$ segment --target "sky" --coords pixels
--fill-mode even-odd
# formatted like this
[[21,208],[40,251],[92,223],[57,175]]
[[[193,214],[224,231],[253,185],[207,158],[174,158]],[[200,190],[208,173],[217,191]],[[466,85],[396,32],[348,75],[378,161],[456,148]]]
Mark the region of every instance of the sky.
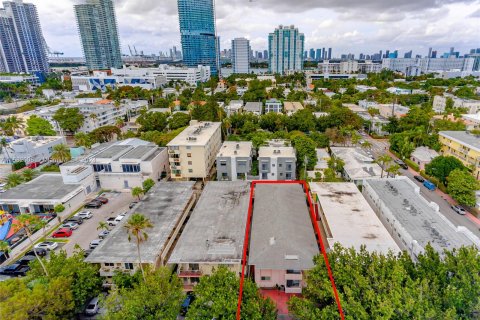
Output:
[[[461,53],[466,53],[472,48],[480,48],[480,0],[224,0],[216,0],[217,32],[221,40],[221,49],[230,49],[233,37],[245,37],[249,39],[253,50],[263,50],[267,48],[267,36],[279,25],[295,25],[305,36],[305,49],[315,48],[332,47],[334,58],[343,53],[368,54],[384,50],[399,50],[400,54],[413,49],[414,54],[426,55],[430,46],[441,53],[447,52],[451,46]],[[166,51],[174,45],[180,48],[177,4],[177,0],[114,0],[116,9],[122,53],[128,54],[128,45],[133,46],[147,54]],[[82,0],[23,0],[36,4],[45,38],[52,51],[64,52],[65,56],[81,56],[82,53],[72,5]]]

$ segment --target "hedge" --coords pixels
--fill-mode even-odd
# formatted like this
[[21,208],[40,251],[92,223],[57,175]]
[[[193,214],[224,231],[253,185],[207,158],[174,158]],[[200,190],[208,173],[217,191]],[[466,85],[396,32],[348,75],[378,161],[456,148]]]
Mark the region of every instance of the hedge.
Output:
[[25,161],[18,161],[20,162],[16,162],[12,164],[12,166],[14,171],[24,168],[26,165]]
[[421,172],[420,170],[420,175],[434,184],[438,187],[438,189],[447,194],[447,187],[436,178],[434,177],[429,176],[422,170]]
[[405,159],[404,162],[410,167],[414,170],[418,172],[419,170],[420,172],[420,169],[418,165],[419,164],[417,164],[409,159]]

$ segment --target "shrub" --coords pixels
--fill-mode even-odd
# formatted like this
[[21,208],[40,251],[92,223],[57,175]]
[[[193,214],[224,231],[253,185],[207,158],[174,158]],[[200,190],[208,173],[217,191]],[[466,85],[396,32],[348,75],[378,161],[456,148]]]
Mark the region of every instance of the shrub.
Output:
[[409,159],[405,159],[404,161],[407,165],[413,169],[418,172],[419,170],[420,172],[420,169],[418,165],[419,164],[417,164]]
[[26,165],[25,161],[20,161],[13,163],[13,165],[12,166],[14,171],[24,168]]

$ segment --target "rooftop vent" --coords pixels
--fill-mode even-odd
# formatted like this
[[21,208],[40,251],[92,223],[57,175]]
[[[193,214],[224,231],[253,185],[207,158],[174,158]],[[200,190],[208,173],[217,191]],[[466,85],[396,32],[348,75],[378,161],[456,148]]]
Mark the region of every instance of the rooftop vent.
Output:
[[299,259],[298,255],[285,255],[285,260],[299,260]]
[[236,148],[237,150],[240,149],[240,144],[236,144]]
[[271,237],[269,240],[269,244],[272,246],[275,245],[276,242],[275,237]]

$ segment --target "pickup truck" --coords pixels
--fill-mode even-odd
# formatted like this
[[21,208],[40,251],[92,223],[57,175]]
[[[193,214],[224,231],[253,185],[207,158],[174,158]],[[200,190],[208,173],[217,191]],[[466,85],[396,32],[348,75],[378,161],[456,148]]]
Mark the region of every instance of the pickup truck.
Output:
[[107,219],[107,222],[109,226],[116,226],[124,217],[125,216],[121,214],[116,217],[115,218],[111,217]]

